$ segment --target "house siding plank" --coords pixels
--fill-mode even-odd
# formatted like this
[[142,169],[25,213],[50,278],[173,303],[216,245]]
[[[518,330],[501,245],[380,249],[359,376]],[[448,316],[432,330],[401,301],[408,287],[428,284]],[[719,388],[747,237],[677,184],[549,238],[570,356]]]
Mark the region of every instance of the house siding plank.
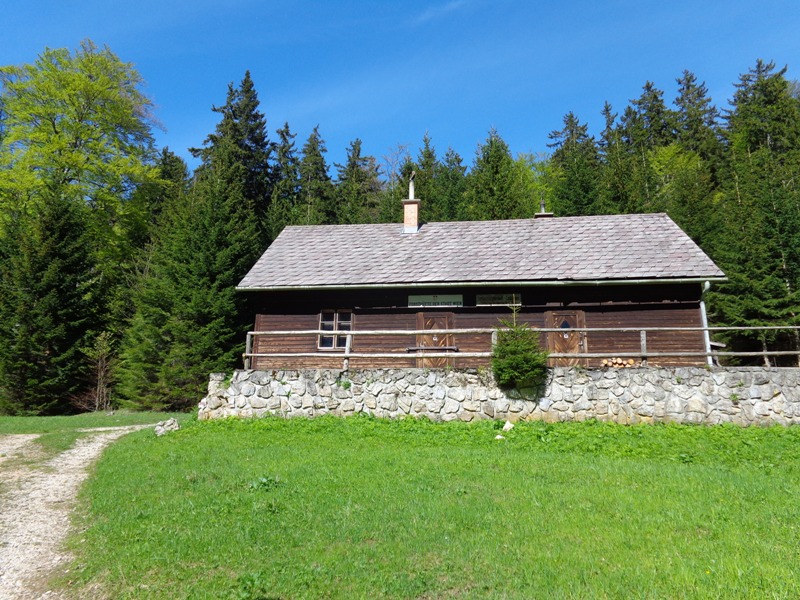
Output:
[[[304,293],[294,292],[263,295],[265,310],[255,318],[255,329],[261,331],[316,330],[319,326],[319,313],[323,310],[353,310],[353,330],[413,330],[417,328],[418,314],[451,313],[450,328],[496,328],[513,317],[509,307],[474,307],[476,293],[498,293],[497,289],[448,289],[447,293],[463,295],[465,307],[411,308],[407,306],[409,290],[363,290]],[[701,327],[702,323],[698,285],[662,285],[649,287],[621,286],[614,288],[568,288],[564,290],[535,289],[521,290],[522,305],[516,320],[537,328],[545,327],[548,312],[581,310],[588,328],[670,327]],[[355,353],[397,353],[397,358],[351,358],[349,366],[353,368],[390,367],[414,367],[418,363],[410,349],[417,346],[416,335],[389,335],[380,336],[353,336],[351,351]],[[589,332],[586,337],[585,352],[603,354],[611,358],[619,353],[640,351],[639,332]],[[703,332],[651,332],[646,335],[648,352],[689,351],[704,352]],[[253,362],[254,368],[342,368],[345,353],[339,350],[319,357],[275,358],[256,357]],[[255,353],[308,353],[317,351],[317,335],[283,337],[259,336],[252,347]],[[450,343],[461,352],[491,351],[491,334],[450,334]],[[704,357],[667,357],[653,359],[652,363],[668,366],[696,365],[706,363]],[[488,366],[489,358],[461,358],[456,356],[451,364],[458,368]],[[602,358],[586,359],[587,366],[599,366]],[[542,334],[541,344],[546,347],[546,334]],[[422,292],[442,293],[434,288]],[[552,301],[560,294],[562,302]]]

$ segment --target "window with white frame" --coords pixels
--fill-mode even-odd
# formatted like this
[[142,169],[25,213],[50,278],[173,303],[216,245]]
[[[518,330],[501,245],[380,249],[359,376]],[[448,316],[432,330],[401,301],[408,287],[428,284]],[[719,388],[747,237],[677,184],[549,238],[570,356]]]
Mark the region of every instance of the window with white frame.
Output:
[[346,310],[325,310],[320,313],[320,320],[319,331],[331,332],[331,335],[324,334],[320,334],[318,338],[318,348],[321,350],[344,350],[346,347],[347,335],[337,335],[336,332],[348,332],[352,330],[353,316],[352,311]]

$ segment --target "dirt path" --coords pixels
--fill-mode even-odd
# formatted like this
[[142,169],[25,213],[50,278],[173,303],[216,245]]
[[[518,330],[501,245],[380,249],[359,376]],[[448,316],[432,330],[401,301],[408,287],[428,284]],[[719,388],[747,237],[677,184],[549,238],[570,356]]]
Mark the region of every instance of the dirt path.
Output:
[[0,436],[0,535],[0,598],[10,600],[23,600],[43,598],[54,599],[61,596],[46,589],[46,581],[51,574],[70,560],[62,546],[70,526],[70,515],[80,486],[88,475],[88,470],[107,445],[125,434],[148,426],[144,425],[104,429],[98,433],[91,432],[79,439],[72,448],[43,463],[32,465],[16,465],[12,459],[35,456],[37,451],[32,443],[37,435],[12,435]]
[[[9,459],[18,456],[22,453],[22,449],[29,445],[32,441],[40,436],[37,434],[12,434],[0,436],[0,464]],[[5,481],[5,477],[2,479]]]

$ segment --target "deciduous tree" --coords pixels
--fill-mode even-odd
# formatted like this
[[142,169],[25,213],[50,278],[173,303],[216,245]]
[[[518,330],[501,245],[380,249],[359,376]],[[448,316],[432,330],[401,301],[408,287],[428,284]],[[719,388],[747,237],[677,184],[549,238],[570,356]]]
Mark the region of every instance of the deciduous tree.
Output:
[[120,224],[127,209],[126,202],[139,184],[154,179],[151,102],[141,91],[142,79],[130,64],[122,62],[108,47],[100,48],[87,39],[74,54],[66,49],[46,49],[33,64],[0,68],[4,122],[4,142],[0,148],[0,210],[23,207],[32,211],[55,197],[82,202],[93,209],[89,214],[92,246],[101,258],[117,262],[125,252],[120,243],[125,236]]

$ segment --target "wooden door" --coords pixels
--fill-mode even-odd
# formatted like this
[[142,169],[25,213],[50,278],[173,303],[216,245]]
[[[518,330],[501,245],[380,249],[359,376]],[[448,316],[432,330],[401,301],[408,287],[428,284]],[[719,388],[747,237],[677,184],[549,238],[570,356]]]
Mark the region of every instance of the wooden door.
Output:
[[[453,313],[435,312],[437,313],[417,313],[417,330],[442,330],[451,329]],[[452,334],[419,334],[417,338],[417,346],[420,352],[437,351],[444,351],[453,348]],[[417,368],[444,368],[453,365],[453,359],[446,357],[434,357],[430,358],[417,358]]]
[[[585,327],[584,311],[572,310],[574,311],[553,311],[546,313],[546,327],[560,330],[556,332],[548,332],[547,337],[547,348],[550,353],[557,353],[581,354],[587,352],[586,333],[571,330]],[[550,366],[586,366],[586,359],[576,357],[572,358],[556,358],[550,359]]]

